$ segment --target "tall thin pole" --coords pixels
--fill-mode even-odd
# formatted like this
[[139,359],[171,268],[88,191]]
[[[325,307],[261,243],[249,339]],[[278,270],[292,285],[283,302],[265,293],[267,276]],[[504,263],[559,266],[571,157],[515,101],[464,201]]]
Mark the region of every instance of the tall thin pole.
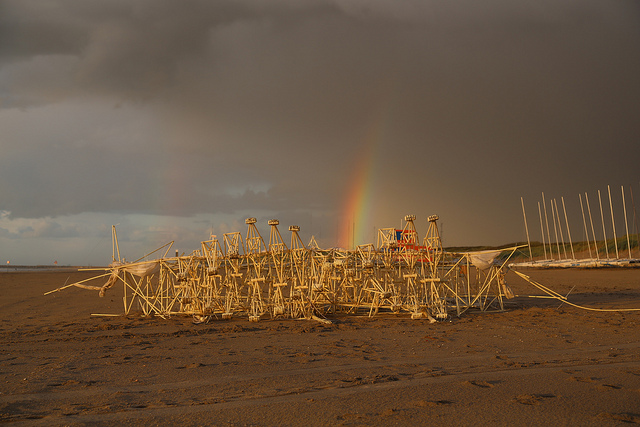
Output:
[[617,237],[615,226],[614,215],[612,205],[612,201],[611,196],[610,187],[608,184],[608,188],[609,202],[611,215],[612,223],[612,227],[613,231],[614,241],[616,252],[616,259],[619,259],[619,254],[618,250]]
[[554,207],[554,199],[550,199],[551,208],[553,225],[555,237],[555,240],[558,252],[558,258],[560,261],[561,257],[559,242],[558,235],[556,224],[556,219]]
[[552,250],[551,239],[549,230],[548,217],[546,209],[546,204],[544,194],[543,192],[542,195],[543,207],[545,215],[545,219],[547,234],[547,240],[549,244],[549,255],[550,259],[553,259]]
[[545,238],[543,224],[541,212],[540,202],[538,202],[538,207],[540,222],[541,231],[543,247],[545,260],[547,259],[546,246],[545,242]]
[[599,253],[597,247],[597,242],[591,213],[589,200],[588,198],[588,194],[585,192],[586,203],[587,205],[590,222],[592,233],[594,245],[595,250],[597,259],[599,260]]
[[567,228],[568,238],[569,239],[572,256],[572,259],[576,260],[575,259],[575,254],[573,248],[571,236],[566,211],[564,199],[565,198],[561,197],[563,209],[563,211],[565,219],[565,223]]
[[603,234],[604,244],[606,252],[606,256],[608,260],[609,258],[608,247],[606,235],[606,231],[603,213],[602,203],[600,190],[598,190],[598,195],[600,207],[601,218],[603,230]]
[[638,246],[639,251],[640,249],[640,241],[638,233],[637,220],[636,210],[632,189],[632,187],[630,187],[630,191],[632,204],[633,208],[633,229],[634,233],[636,236],[636,243]]
[[629,232],[627,218],[626,206],[624,192],[623,186],[621,186],[622,197],[624,214],[625,224],[626,233],[627,239],[628,251],[629,255],[629,259],[631,259],[631,249],[629,236]]
[[553,204],[555,207],[556,215],[556,219],[558,223],[558,228],[560,235],[560,239],[561,241],[565,259],[568,259],[563,233],[561,225],[561,220],[557,204],[557,199],[553,199]]
[[112,261],[116,261],[115,257],[117,252],[117,261],[120,262],[121,258],[117,236],[116,227],[115,225],[112,225]]
[[579,194],[579,198],[581,209],[583,221],[584,229],[587,241],[589,253],[589,258],[592,258],[592,254],[590,242],[589,235],[587,227],[586,222],[583,205],[581,194]]
[[532,256],[530,240],[527,222],[525,209],[524,206],[523,197],[521,197],[521,202],[523,213],[524,222],[528,245],[530,256],[530,261],[532,261]]

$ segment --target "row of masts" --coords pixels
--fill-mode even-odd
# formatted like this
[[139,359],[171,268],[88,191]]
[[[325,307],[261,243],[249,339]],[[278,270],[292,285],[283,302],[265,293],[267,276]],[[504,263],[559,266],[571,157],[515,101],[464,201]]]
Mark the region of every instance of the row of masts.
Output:
[[[603,208],[603,198],[601,192],[597,190],[600,221],[601,221],[604,252],[599,248],[600,244],[596,236],[597,225],[595,225],[588,193],[580,194],[578,198],[580,205],[585,240],[590,259],[620,259],[628,255],[628,259],[632,259],[632,243],[628,218],[624,186],[620,186],[625,229],[626,251],[621,253],[619,249],[611,191],[611,186],[607,186],[609,212],[611,220],[610,236],[614,239],[614,249],[609,250],[606,221],[606,200]],[[560,197],[560,205],[555,198],[549,200],[549,206],[543,191],[541,199],[537,204],[544,260],[577,259],[572,238],[564,197]],[[637,218],[632,188],[629,187],[633,216],[633,221],[632,225],[635,238],[635,245],[639,245]],[[530,260],[534,259],[531,247],[531,241],[525,208],[524,200],[521,196],[521,202]],[[565,230],[568,242],[569,250],[567,252],[567,242],[565,238]],[[559,205],[562,209],[561,215]]]

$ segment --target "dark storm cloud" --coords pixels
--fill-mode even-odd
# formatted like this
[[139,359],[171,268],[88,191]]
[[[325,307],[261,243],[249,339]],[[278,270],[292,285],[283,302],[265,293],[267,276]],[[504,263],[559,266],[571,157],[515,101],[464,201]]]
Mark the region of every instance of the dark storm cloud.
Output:
[[[129,125],[141,135],[134,143],[134,132],[107,138],[67,113],[65,125],[31,137],[18,125],[1,141],[11,149],[0,161],[0,197],[13,216],[35,217],[86,212],[162,212],[178,215],[266,209],[281,212],[305,210],[338,211],[359,158],[374,149],[375,211],[399,218],[410,210],[440,209],[462,218],[476,209],[491,217],[501,205],[518,205],[518,199],[562,183],[568,193],[583,191],[612,179],[619,183],[636,182],[640,127],[636,118],[640,100],[640,17],[637,2],[553,1],[525,4],[496,0],[489,2],[283,1],[5,1],[0,4],[0,111],[19,108],[31,115],[70,104],[111,104],[113,109],[96,109],[102,120],[115,120],[110,129]],[[148,127],[135,128],[140,116],[151,117]],[[130,108],[130,118],[117,114],[117,108]]]
[[206,66],[203,75],[216,71],[208,67],[223,66],[224,58],[217,58],[217,52],[210,51],[212,33],[221,28],[247,22],[251,25],[269,24],[273,21],[280,25],[317,12],[320,8],[311,3],[302,8],[285,4],[261,5],[257,3],[224,1],[214,2],[193,0],[180,2],[172,1],[62,1],[49,2],[27,1],[7,1],[2,4],[3,15],[1,21],[3,64],[23,60],[39,55],[74,55],[80,57],[81,61],[73,78],[79,90],[129,99],[148,99],[190,82],[180,81],[182,67]]

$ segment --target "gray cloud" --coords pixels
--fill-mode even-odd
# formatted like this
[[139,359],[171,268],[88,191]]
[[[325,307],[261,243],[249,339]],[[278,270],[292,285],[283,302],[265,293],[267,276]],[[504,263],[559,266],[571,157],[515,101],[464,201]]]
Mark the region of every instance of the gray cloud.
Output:
[[310,218],[317,211],[316,227],[335,229],[361,160],[373,151],[369,179],[372,195],[369,221],[381,227],[411,211],[427,216],[434,209],[449,215],[460,229],[454,239],[521,239],[518,217],[505,229],[479,232],[464,222],[468,212],[488,217],[511,215],[500,208],[513,205],[517,214],[519,196],[536,197],[544,189],[563,187],[568,195],[613,184],[636,184],[640,125],[636,118],[640,96],[640,16],[636,2],[545,1],[529,5],[497,0],[488,3],[429,1],[401,2],[316,1],[312,2],[194,1],[5,1],[0,4],[0,118],[3,131],[0,164],[0,207],[19,219],[96,212],[188,216],[200,214],[233,215],[253,209],[286,216],[288,211]]

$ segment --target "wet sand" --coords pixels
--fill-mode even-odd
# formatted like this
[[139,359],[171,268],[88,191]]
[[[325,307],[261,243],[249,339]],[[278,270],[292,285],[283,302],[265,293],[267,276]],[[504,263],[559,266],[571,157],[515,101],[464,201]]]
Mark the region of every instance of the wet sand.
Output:
[[[74,288],[46,296],[42,293],[96,274],[83,272],[37,272],[0,273],[0,337],[0,421],[34,425],[72,425],[125,423],[135,425],[180,423],[186,425],[365,425],[502,424],[617,425],[640,422],[640,312],[605,312],[576,309],[554,300],[521,297],[542,293],[510,272],[506,280],[519,297],[508,301],[506,313],[469,313],[433,324],[404,315],[380,315],[376,317],[338,317],[332,325],[302,320],[248,322],[246,317],[195,325],[190,317],[156,318],[91,316],[123,312],[120,289],[114,289],[103,299],[96,292]],[[564,295],[577,304],[603,308],[640,308],[640,269],[602,270],[522,270],[527,275]]]

